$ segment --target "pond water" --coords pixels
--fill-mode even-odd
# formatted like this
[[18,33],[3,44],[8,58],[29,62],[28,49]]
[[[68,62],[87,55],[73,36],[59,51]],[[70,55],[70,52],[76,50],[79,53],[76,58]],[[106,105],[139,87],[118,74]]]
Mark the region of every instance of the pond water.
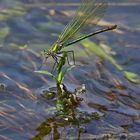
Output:
[[[74,50],[77,67],[71,70],[66,76],[64,80],[64,83],[68,90],[73,91],[84,83],[86,88],[86,93],[80,96],[84,99],[77,109],[82,121],[78,124],[62,120],[55,114],[56,110],[53,101],[45,99],[42,95],[44,90],[55,86],[55,82],[52,77],[36,73],[34,71],[42,69],[49,69],[53,61],[51,60],[44,65],[42,61],[41,52],[44,48],[49,48],[56,41],[58,36],[71,18],[80,1],[76,1],[70,0],[66,2],[62,0],[57,3],[53,0],[24,0],[20,1],[16,0],[1,0],[0,5],[0,140],[25,140],[32,139],[36,140],[67,139],[80,139],[84,140],[93,139],[128,139],[132,140],[140,138],[140,85],[127,79],[122,71],[119,70],[113,62],[112,59],[120,66],[122,66],[124,71],[129,71],[137,74],[138,79],[140,75],[140,67],[139,63],[140,59],[140,42],[139,38],[140,34],[140,21],[139,17],[140,9],[140,5],[139,0],[134,0],[133,2],[129,0],[110,2],[108,9],[104,17],[99,24],[94,30],[103,26],[111,24],[117,24],[118,28],[114,31],[110,31],[90,38],[87,43],[94,41],[93,46],[98,47],[100,46],[110,57],[103,57],[83,46],[86,42],[78,43],[68,48],[70,50]],[[99,113],[100,119],[96,120],[88,116],[95,112]],[[92,24],[88,29],[88,30],[92,31]]]

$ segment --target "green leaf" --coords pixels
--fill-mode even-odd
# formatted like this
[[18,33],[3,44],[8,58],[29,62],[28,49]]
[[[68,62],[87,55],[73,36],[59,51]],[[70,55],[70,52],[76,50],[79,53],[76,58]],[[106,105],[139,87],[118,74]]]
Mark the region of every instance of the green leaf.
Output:
[[0,38],[3,38],[8,35],[9,31],[9,28],[7,27],[3,27],[5,28],[1,28],[0,31]]
[[64,75],[69,72],[69,71],[75,67],[75,65],[70,65],[70,66],[64,69],[63,74]]
[[2,13],[0,13],[0,21],[4,21],[8,19],[9,17],[9,15],[6,15]]
[[14,6],[16,7],[9,7],[6,9],[4,9],[0,12],[3,13],[5,15],[10,15],[13,16],[11,15],[15,16],[13,15],[18,16],[23,16],[25,13],[25,9],[24,8],[19,6]]
[[13,47],[19,48],[23,50],[29,47],[27,44],[21,45],[19,45],[15,43],[10,43],[10,46]]
[[34,71],[34,72],[47,75],[54,77],[55,77],[53,74],[46,70],[41,70],[37,71]]
[[132,72],[125,71],[123,67],[117,63],[117,61],[110,55],[104,51],[101,47],[97,45],[93,42],[88,39],[87,39],[81,42],[83,43],[81,44],[85,45],[83,46],[87,48],[96,55],[101,58],[101,59],[110,61],[118,70],[123,71],[126,78],[130,81],[137,84],[140,83],[140,79],[138,79],[138,75]]
[[58,84],[61,84],[64,78],[63,73],[61,70],[57,76],[56,75],[56,80]]
[[48,107],[47,111],[53,111],[58,109],[55,107]]
[[110,61],[118,70],[123,70],[123,67],[117,63],[117,61],[110,55],[104,51],[101,47],[97,45],[93,42],[88,39],[87,39],[81,42],[83,43],[81,44],[85,45],[83,46],[87,48],[96,55],[101,58],[101,59]]
[[138,84],[140,83],[140,78],[139,80],[138,75],[132,72],[126,71],[124,71],[124,74],[127,79],[132,82]]
[[71,69],[75,67],[75,65],[71,65],[71,66],[65,68],[61,71],[60,72],[57,76],[56,78],[58,83],[61,84],[64,78],[65,74],[69,72]]
[[57,68],[57,74],[59,74],[62,70],[63,65],[64,66],[66,61],[67,53],[64,52],[63,56],[61,58],[58,63]]

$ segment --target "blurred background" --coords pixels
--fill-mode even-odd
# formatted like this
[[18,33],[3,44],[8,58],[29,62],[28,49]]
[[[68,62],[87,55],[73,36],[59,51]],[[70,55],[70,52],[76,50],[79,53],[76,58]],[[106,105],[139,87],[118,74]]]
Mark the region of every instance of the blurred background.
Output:
[[[81,0],[57,0],[1,0],[0,3],[0,140],[24,140],[33,139],[37,140],[42,139],[46,140],[55,139],[83,139],[81,138],[90,139],[96,138],[98,137],[104,139],[106,134],[109,138],[116,139],[114,138],[138,139],[140,136],[140,87],[135,80],[131,81],[125,77],[123,72],[118,67],[122,67],[124,71],[129,71],[137,75],[138,79],[140,75],[140,54],[140,38],[140,20],[139,16],[140,10],[140,4],[139,0],[122,0],[108,1],[108,8],[104,16],[96,27],[92,24],[86,27],[89,33],[107,26],[117,24],[118,28],[115,30],[100,34],[66,48],[69,50],[74,50],[76,62],[79,66],[70,71],[64,80],[64,82],[68,89],[72,91],[83,84],[86,84],[86,94],[82,95],[84,99],[83,103],[79,106],[78,110],[84,113],[90,113],[97,112],[101,116],[101,120],[93,120],[91,119],[87,122],[80,123],[80,127],[87,131],[82,132],[78,125],[74,124],[60,123],[55,119],[54,114],[55,110],[53,109],[54,105],[51,101],[47,101],[42,95],[43,91],[51,87],[55,86],[54,80],[48,76],[36,73],[34,71],[42,69],[49,69],[54,60],[51,60],[43,65],[43,59],[41,53],[45,48],[51,48],[51,46],[57,39],[59,35],[67,24],[72,18],[77,8],[80,4]],[[104,55],[97,52],[96,48],[100,48],[106,54]],[[57,127],[57,132],[53,127]]]

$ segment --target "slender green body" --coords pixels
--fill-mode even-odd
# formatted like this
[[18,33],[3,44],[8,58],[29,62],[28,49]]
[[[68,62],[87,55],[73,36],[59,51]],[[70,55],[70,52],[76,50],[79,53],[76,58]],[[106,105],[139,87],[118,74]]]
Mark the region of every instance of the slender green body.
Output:
[[83,40],[97,34],[111,30],[118,28],[117,27],[117,25],[112,25],[114,26],[110,26],[106,28],[98,30],[94,32],[87,35],[81,37],[70,42],[65,42],[62,44],[55,43],[52,48],[52,51],[56,53],[62,49],[64,47],[66,47],[70,45],[74,44]]
[[116,29],[117,25],[113,25],[113,26],[108,27],[104,29],[98,30],[94,32],[87,35],[81,37],[77,39],[70,42],[67,42],[62,45],[67,46],[74,44],[83,40],[97,34],[111,30]]

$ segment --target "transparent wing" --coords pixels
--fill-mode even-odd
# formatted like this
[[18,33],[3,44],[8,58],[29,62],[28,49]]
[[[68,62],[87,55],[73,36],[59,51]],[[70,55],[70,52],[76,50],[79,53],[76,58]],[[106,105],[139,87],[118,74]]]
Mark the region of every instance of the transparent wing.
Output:
[[57,42],[62,45],[66,42],[68,42],[74,38],[74,37],[78,37],[78,33],[79,34],[82,28],[86,26],[87,21],[91,21],[96,25],[99,20],[101,19],[105,12],[107,8],[107,4],[106,0],[82,0],[82,2],[79,8],[75,14],[74,18],[71,21],[65,28],[63,32],[60,35]]

